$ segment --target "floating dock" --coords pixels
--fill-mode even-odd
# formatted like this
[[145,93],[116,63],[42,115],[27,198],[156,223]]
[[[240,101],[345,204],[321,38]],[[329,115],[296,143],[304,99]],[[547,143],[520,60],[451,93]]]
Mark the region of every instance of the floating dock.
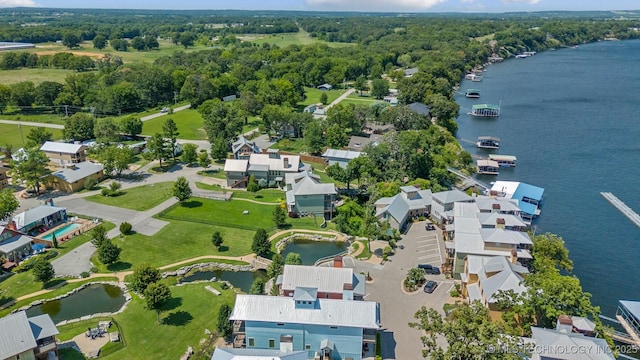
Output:
[[623,202],[610,192],[601,192],[600,194],[617,209],[637,226],[640,227],[640,215],[638,214]]

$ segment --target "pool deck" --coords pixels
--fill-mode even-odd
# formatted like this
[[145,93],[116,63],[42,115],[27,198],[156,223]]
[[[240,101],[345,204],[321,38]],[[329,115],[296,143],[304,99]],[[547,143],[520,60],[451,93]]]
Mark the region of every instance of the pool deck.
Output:
[[72,238],[90,230],[94,227],[99,225],[89,220],[79,218],[74,220],[63,223],[45,232],[40,234],[36,237],[41,239],[45,241],[51,241],[42,238],[53,233],[58,230],[73,223],[81,225],[79,227],[74,229],[58,237],[57,238],[57,242],[61,243]]

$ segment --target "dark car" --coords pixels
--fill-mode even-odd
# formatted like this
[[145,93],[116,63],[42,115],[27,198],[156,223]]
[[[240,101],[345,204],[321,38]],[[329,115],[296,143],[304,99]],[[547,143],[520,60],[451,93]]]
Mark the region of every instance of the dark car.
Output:
[[433,223],[428,223],[425,225],[425,229],[428,231],[435,230],[436,228]]
[[427,274],[437,275],[440,274],[440,269],[437,267],[433,266],[429,264],[419,264],[418,267],[419,268],[421,269]]
[[424,287],[424,292],[427,293],[433,293],[437,287],[438,285],[438,283],[432,280],[428,280]]

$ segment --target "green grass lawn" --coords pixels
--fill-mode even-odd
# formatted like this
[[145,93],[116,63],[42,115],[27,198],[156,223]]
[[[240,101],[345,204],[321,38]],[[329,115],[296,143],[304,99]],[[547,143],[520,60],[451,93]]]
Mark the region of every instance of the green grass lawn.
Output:
[[[35,127],[31,126],[27,123],[23,123],[22,126],[7,124],[0,124],[0,146],[11,145],[14,150],[24,146],[28,140],[27,137],[29,131]],[[56,129],[46,129],[53,134],[54,140],[58,140],[62,138],[62,130]]]
[[283,151],[295,153],[302,153],[306,151],[306,146],[303,138],[291,138],[287,139],[282,139],[272,146],[272,147]]
[[268,43],[281,47],[285,47],[291,45],[306,45],[314,43],[324,43],[331,47],[339,47],[354,46],[354,43],[328,42],[311,37],[309,33],[301,29],[298,33],[287,33],[267,35],[268,34],[253,34],[243,35],[244,40],[259,44]]
[[226,179],[226,175],[224,171],[221,169],[209,169],[207,170],[203,170],[198,172],[197,174],[203,176],[211,177],[221,179]]
[[356,252],[361,248],[364,250],[357,256],[356,257],[357,259],[368,260],[372,255],[372,253],[370,252],[368,247],[366,241],[357,241],[353,242],[352,246],[354,246],[354,251]]
[[249,117],[248,122],[247,124],[243,125],[242,131],[242,135],[243,134],[260,127],[262,125],[262,121],[260,118],[256,117]]
[[305,87],[306,98],[301,104],[306,106],[307,105],[315,104],[320,103],[320,98],[323,93],[327,94],[328,104],[338,98],[344,91],[339,89],[327,90],[320,90],[315,88]]
[[146,135],[150,135],[163,132],[162,127],[166,120],[170,118],[173,119],[177,126],[179,133],[178,138],[192,140],[203,140],[207,138],[206,134],[203,128],[204,121],[200,114],[197,110],[187,109],[175,113],[150,120],[143,123],[143,127],[142,134]]
[[0,71],[0,82],[6,85],[26,81],[30,81],[37,85],[38,84],[44,81],[52,81],[60,83],[64,83],[66,77],[72,74],[77,74],[79,73],[73,70],[42,68],[21,68],[23,69],[7,70]]
[[[274,189],[262,189],[255,193],[241,190],[226,190],[227,192],[232,191],[234,199],[249,199],[258,201],[262,202],[275,203],[282,203],[285,199],[285,194],[283,191]],[[221,191],[225,190],[219,185],[214,184],[214,185],[205,184],[200,182],[196,182],[197,187],[204,190]]]
[[164,182],[160,183],[150,184],[122,190],[123,194],[115,197],[102,196],[101,194],[94,195],[84,198],[87,200],[106,205],[116,206],[133,210],[142,211],[148,210],[160,204],[172,196],[171,190],[174,182]]

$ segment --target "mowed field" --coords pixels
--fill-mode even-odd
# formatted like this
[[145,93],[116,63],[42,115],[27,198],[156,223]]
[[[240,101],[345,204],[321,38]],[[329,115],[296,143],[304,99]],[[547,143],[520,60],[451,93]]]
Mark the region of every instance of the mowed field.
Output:
[[268,43],[281,47],[286,47],[290,45],[306,45],[316,43],[322,43],[334,48],[352,46],[356,44],[352,43],[328,42],[311,37],[306,31],[301,30],[296,33],[266,34],[247,34],[239,36],[240,39],[244,41],[248,41],[259,44]]
[[7,85],[25,81],[30,81],[36,84],[38,84],[44,81],[52,81],[60,83],[65,83],[65,78],[71,74],[76,74],[77,72],[73,70],[38,68],[22,68],[24,69],[8,70],[4,70],[0,71],[0,83]]
[[152,135],[163,132],[162,128],[167,119],[173,119],[177,126],[179,134],[177,138],[192,140],[203,140],[207,139],[206,133],[203,128],[204,121],[198,110],[187,109],[182,111],[177,112],[146,121],[143,124],[142,134],[147,135]]
[[[0,147],[4,147],[9,145],[15,149],[25,146],[24,145],[28,141],[27,136],[29,134],[30,130],[35,128],[27,123],[23,123],[21,126],[8,124],[0,124]],[[62,139],[62,130],[48,128],[47,131],[52,132],[54,140]]]

